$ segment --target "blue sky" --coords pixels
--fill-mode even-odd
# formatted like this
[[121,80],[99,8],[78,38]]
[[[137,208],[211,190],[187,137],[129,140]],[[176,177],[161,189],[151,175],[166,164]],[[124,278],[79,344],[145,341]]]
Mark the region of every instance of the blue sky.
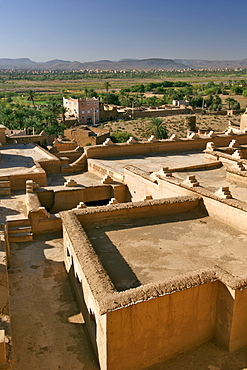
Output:
[[240,59],[247,58],[247,24],[246,20],[247,0],[216,0],[212,1],[188,0],[127,0],[121,1],[113,0],[95,1],[73,0],[0,0],[0,58],[15,58],[26,57],[36,61],[45,61],[54,59],[77,60],[82,62],[105,59],[116,60],[123,58],[148,58],[153,57],[177,59]]

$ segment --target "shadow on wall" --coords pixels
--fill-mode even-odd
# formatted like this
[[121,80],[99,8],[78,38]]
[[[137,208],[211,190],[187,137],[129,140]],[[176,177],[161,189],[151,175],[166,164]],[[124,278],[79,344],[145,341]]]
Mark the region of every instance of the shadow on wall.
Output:
[[[90,310],[91,311],[88,311],[84,296],[84,292],[83,290],[82,283],[79,278],[77,274],[75,273],[73,257],[68,254],[67,255],[67,256],[71,258],[71,265],[68,273],[69,275],[70,281],[74,289],[82,314],[86,324],[88,334],[89,334],[94,351],[98,359],[97,337],[97,325],[94,313]],[[67,252],[68,253],[68,249]]]

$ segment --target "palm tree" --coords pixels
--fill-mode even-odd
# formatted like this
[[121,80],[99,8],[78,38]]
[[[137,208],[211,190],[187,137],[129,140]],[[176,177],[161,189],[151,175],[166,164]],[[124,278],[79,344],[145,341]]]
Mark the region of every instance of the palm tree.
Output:
[[104,84],[104,86],[106,90],[107,103],[108,105],[108,93],[109,89],[111,86],[109,82],[107,80]]
[[32,103],[34,108],[36,108],[34,101],[34,98],[35,92],[31,90],[29,90],[28,95],[27,101],[28,100],[30,100]]
[[228,104],[228,109],[231,109],[232,103],[234,100],[233,98],[229,97],[227,98],[226,98],[225,102],[229,103]]
[[62,115],[62,120],[63,124],[65,124],[66,116],[65,114],[67,110],[65,107],[61,106],[60,110]]
[[156,118],[152,118],[147,128],[146,133],[148,136],[152,135],[157,139],[167,139],[168,135],[167,129],[163,123],[163,121],[161,118],[155,117]]
[[84,89],[84,90],[86,98],[88,97],[88,92],[89,92],[87,88]]

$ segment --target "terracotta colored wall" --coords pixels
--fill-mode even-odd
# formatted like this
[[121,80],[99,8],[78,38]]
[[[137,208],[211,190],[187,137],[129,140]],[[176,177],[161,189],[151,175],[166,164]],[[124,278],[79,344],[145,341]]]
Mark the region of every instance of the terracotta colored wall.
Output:
[[157,199],[174,197],[179,196],[185,196],[193,194],[193,192],[165,181],[159,180],[157,184],[138,175],[132,172],[127,169],[124,169],[124,181],[127,185],[132,202],[140,201],[144,200],[145,196],[151,195],[153,199]]
[[62,223],[60,218],[52,214],[50,218],[40,218],[40,216],[43,217],[38,213],[35,215],[37,216],[36,219],[34,214],[32,217],[32,229],[34,234],[42,234],[56,232],[61,231],[62,227]]
[[0,127],[0,143],[3,145],[6,145],[6,138],[5,127],[1,127],[3,128]]
[[88,171],[102,178],[106,175],[108,175],[115,181],[124,183],[124,175],[120,171],[112,170],[111,167],[109,167],[106,165],[96,163],[93,159],[88,159],[87,163],[88,165]]
[[107,314],[107,370],[124,369],[139,370],[160,362],[173,355],[195,347],[211,339],[213,335],[214,331],[216,316],[216,305],[217,287],[218,283],[214,282],[160,297],[111,312]]
[[[63,227],[64,255],[64,260],[65,266],[74,287],[81,310],[94,348],[97,355],[99,359],[101,365],[101,369],[107,369],[106,360],[107,362],[106,345],[106,315],[99,315],[98,305],[96,301],[83,271],[80,263],[77,257],[76,252],[65,227]],[[95,325],[92,321],[92,313],[95,319]]]
[[135,204],[129,203],[123,204],[117,208],[111,206],[107,207],[101,207],[101,212],[92,210],[92,211],[84,214],[82,211],[82,213],[78,212],[77,217],[82,225],[86,225],[101,222],[107,223],[108,222],[113,222],[117,220],[131,219],[142,218],[146,218],[148,214],[150,218],[151,217],[155,217],[163,215],[172,214],[176,214],[189,211],[194,208],[200,204],[200,200],[196,198],[185,198],[181,200],[174,198],[174,199],[151,201],[140,202]]
[[73,129],[69,129],[64,131],[64,135],[70,139],[70,140],[74,140],[76,143],[76,145],[78,145],[82,147],[86,146],[89,143],[95,145],[101,144],[110,136],[109,132],[96,136],[90,136],[91,133],[92,135],[92,130]]
[[55,135],[25,135],[23,136],[7,137],[7,143],[18,143],[22,144],[35,143],[38,145],[50,145],[54,139],[55,137]]
[[81,202],[89,202],[103,200],[112,198],[112,189],[110,185],[106,185],[102,186],[98,186],[80,189],[71,189],[67,188],[67,189],[54,192],[54,205],[52,209],[51,208],[51,213],[56,213],[63,210],[68,210],[76,207]]
[[240,123],[240,127],[241,131],[245,129],[246,129],[247,125],[247,111],[242,115],[241,116]]
[[10,184],[11,190],[18,190],[25,189],[26,187],[26,180],[32,180],[34,181],[41,186],[47,186],[47,180],[45,171],[42,170],[37,173],[33,172],[22,174],[10,175],[9,180],[10,178]]
[[229,347],[229,351],[233,351],[247,345],[247,288],[244,289],[235,291],[235,301],[233,313],[233,319],[232,323]]
[[[60,159],[61,157],[65,157],[69,159],[69,162],[70,164],[77,160],[81,155],[83,153],[79,152],[72,151],[70,152],[59,152],[58,154],[54,154],[56,157]],[[62,163],[61,164],[62,166]]]
[[[196,199],[183,198],[183,202],[176,200],[165,200],[145,202],[108,207],[101,207],[97,210],[89,209],[87,213],[83,210],[61,214],[64,224],[65,265],[76,287],[82,311],[85,315],[89,331],[97,352],[102,370],[139,370],[163,361],[174,355],[195,347],[215,337],[218,342],[230,351],[246,346],[247,336],[247,289],[237,288],[230,288],[225,285],[238,284],[236,279],[230,276],[220,269],[213,271],[198,272],[185,283],[179,282],[175,289],[171,291],[165,290],[157,296],[157,291],[162,292],[162,284],[175,286],[177,279],[173,282],[158,282],[155,294],[151,292],[151,284],[124,292],[117,293],[101,265],[98,257],[85,233],[79,224],[78,220],[84,225],[101,222],[110,223],[120,219],[166,214],[179,213],[187,209],[181,209],[182,205],[191,208],[200,201]],[[93,328],[90,322],[90,312],[94,312],[95,331],[93,336]],[[199,281],[195,282],[200,274]],[[204,280],[208,273],[208,279]]]
[[242,135],[226,136],[226,135],[214,137],[214,138],[193,139],[189,140],[185,139],[176,141],[165,140],[153,143],[145,142],[146,143],[125,144],[127,143],[122,144],[103,146],[86,147],[85,151],[88,158],[98,158],[123,156],[152,153],[157,152],[170,151],[199,150],[205,150],[207,142],[213,141],[217,147],[228,146],[233,139],[237,140],[239,144],[245,144],[247,140],[247,133]]
[[[58,142],[53,143],[54,147],[56,147],[58,151],[68,151],[75,150],[78,145],[76,144],[78,143],[72,142],[65,142],[67,141],[62,142],[56,141]],[[64,130],[64,132],[69,131],[71,130]]]
[[217,317],[214,336],[217,342],[223,347],[228,350],[229,348],[230,336],[232,323],[232,319],[234,303],[234,291],[223,284],[219,284],[217,298],[216,303]]
[[85,202],[98,201],[108,199],[114,197],[120,202],[126,202],[126,185],[102,185],[79,189],[67,188],[63,190],[58,190],[56,191],[43,189],[37,192],[37,195],[41,204],[52,213],[56,213],[62,210],[68,210],[74,208],[81,202]]
[[244,233],[246,233],[247,216],[246,212],[238,208],[233,207],[223,202],[218,201],[214,199],[206,197],[203,197],[203,202],[208,213],[210,217],[217,219],[217,220],[226,224],[229,226],[234,228]]

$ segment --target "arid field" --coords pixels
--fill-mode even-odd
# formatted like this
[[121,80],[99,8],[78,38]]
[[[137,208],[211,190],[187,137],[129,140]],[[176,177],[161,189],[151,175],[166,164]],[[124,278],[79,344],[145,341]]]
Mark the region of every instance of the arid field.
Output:
[[[211,130],[219,132],[223,132],[229,125],[229,121],[234,125],[240,125],[240,115],[237,115],[229,117],[225,115],[209,115],[207,114],[203,115],[197,114],[196,116],[197,128],[201,130]],[[140,118],[135,120],[110,122],[102,125],[105,128],[109,128],[111,132],[118,131],[125,131],[129,133],[139,140],[143,140],[147,137],[146,130],[151,120],[150,118]],[[184,122],[185,116],[183,115],[175,115],[177,116],[160,117],[163,121],[168,131],[168,137],[173,134],[175,134],[179,137],[186,137],[188,128]]]

